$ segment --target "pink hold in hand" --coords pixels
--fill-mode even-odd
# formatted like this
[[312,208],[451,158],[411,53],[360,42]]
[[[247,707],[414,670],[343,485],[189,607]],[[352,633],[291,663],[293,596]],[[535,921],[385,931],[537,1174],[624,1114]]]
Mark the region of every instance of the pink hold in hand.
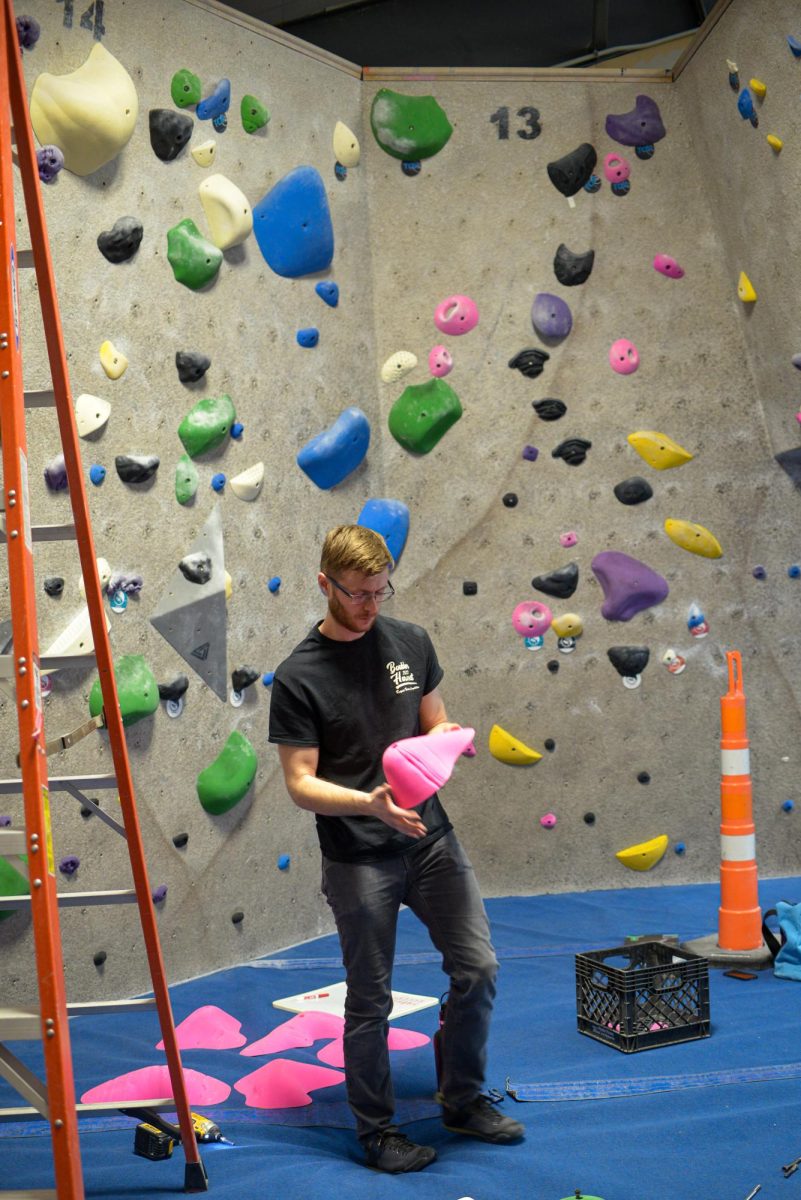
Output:
[[479,319],[478,308],[474,301],[466,296],[457,294],[448,297],[439,304],[435,310],[434,321],[438,329],[443,333],[454,336],[468,333],[475,327]]
[[679,279],[683,277],[685,273],[684,269],[669,255],[659,253],[654,256],[653,264],[654,269],[666,276],[672,278]]
[[628,339],[619,339],[612,344],[609,353],[609,360],[613,370],[622,375],[629,375],[636,372],[640,364],[639,354],[635,346]]
[[429,354],[428,362],[431,375],[435,377],[443,377],[449,374],[453,367],[453,359],[451,354],[447,348],[442,345],[437,345],[432,348]]
[[449,780],[456,761],[473,742],[476,731],[468,726],[444,732],[407,738],[393,743],[384,751],[382,761],[385,777],[392,791],[394,801],[401,808],[408,809],[420,804],[429,798]]

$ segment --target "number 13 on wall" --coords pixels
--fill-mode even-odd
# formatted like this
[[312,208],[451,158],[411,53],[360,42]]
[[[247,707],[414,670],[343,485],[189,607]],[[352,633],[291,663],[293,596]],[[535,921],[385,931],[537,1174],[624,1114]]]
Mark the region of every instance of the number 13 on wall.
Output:
[[[536,138],[541,133],[540,114],[537,108],[530,106],[524,106],[517,110],[516,116],[522,120],[524,126],[516,130],[517,136],[522,139],[529,140]],[[489,118],[490,122],[497,125],[498,140],[509,140],[509,116],[510,110],[508,106],[500,106]]]

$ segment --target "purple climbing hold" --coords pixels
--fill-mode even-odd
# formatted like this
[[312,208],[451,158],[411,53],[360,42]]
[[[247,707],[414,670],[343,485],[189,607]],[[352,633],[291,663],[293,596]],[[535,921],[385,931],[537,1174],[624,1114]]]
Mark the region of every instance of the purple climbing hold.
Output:
[[28,15],[22,15],[15,18],[15,22],[19,45],[22,50],[29,50],[33,48],[39,39],[41,31],[40,25],[36,19]]
[[80,859],[74,855],[67,855],[60,860],[59,865],[59,869],[64,875],[71,876],[76,872],[80,864]]
[[49,489],[53,491],[59,491],[68,490],[68,482],[64,455],[60,454],[50,461],[44,469],[44,479]]
[[533,462],[537,460],[539,453],[538,448],[529,444],[523,447],[522,456],[526,461]]
[[144,584],[143,577],[139,574],[124,572],[113,572],[106,585],[106,591],[109,596],[113,596],[115,592],[121,591],[128,595],[135,595],[141,592]]
[[168,889],[167,884],[162,884],[155,888],[152,893],[152,903],[157,904],[163,902],[166,897]]
[[623,145],[636,147],[650,145],[662,139],[666,132],[657,103],[650,96],[640,94],[636,97],[634,109],[627,113],[619,115],[609,114],[606,118],[605,128],[608,135],[614,140]]
[[535,296],[532,304],[531,315],[532,324],[537,333],[543,338],[556,339],[562,339],[570,333],[572,326],[572,316],[570,308],[564,300],[553,294],[542,292]]
[[0,827],[4,828],[12,825],[12,819],[10,815],[2,815],[0,818]]
[[53,181],[64,166],[64,155],[60,148],[54,145],[44,145],[36,152],[39,178],[44,183],[49,183]]
[[646,564],[620,551],[603,551],[593,558],[591,567],[604,592],[604,601],[600,612],[607,620],[628,621],[639,612],[662,602],[668,596],[669,588],[666,580]]

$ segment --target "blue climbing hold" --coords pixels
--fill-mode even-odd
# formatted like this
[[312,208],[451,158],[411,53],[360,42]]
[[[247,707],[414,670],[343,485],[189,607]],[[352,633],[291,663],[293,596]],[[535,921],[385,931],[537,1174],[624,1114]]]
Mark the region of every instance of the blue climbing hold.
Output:
[[274,576],[269,580],[267,585],[270,592],[274,594],[279,591],[282,581],[280,576]]
[[408,507],[400,501],[388,499],[373,499],[366,502],[357,519],[357,525],[371,529],[383,537],[396,565],[404,548],[408,535],[410,516]]
[[743,88],[739,95],[737,103],[738,110],[743,119],[751,120],[755,114],[755,108],[752,96],[748,88]]
[[801,57],[801,40],[792,35],[787,35],[787,41],[793,55],[797,58]]
[[271,671],[267,671],[262,676],[262,682],[265,687],[271,686],[273,682],[275,673]]
[[319,338],[319,332],[317,328],[313,327],[297,330],[296,339],[299,345],[306,348],[313,348],[318,344]]
[[686,851],[686,847],[685,843],[681,842],[676,843],[674,847],[674,852],[678,855],[683,855]]
[[316,284],[315,289],[318,296],[328,305],[332,307],[337,307],[339,300],[339,289],[337,284],[333,281],[321,281]]
[[782,804],[782,809],[787,812],[793,811],[794,807],[794,801],[791,799],[786,799]]
[[618,196],[624,196],[629,193],[631,185],[629,180],[623,180],[625,181],[616,182],[611,184],[611,189],[614,194]]
[[221,493],[224,489],[226,481],[226,477],[224,473],[217,473],[212,477],[211,486],[216,492]]
[[279,870],[286,870],[290,865],[291,859],[290,854],[280,854],[277,860],[277,865]]
[[210,96],[200,101],[196,108],[196,115],[200,120],[214,119],[227,112],[230,105],[231,87],[229,79],[223,78],[218,84]]
[[89,474],[91,482],[96,486],[100,486],[103,482],[106,476],[106,468],[96,464],[91,466]]
[[788,576],[793,579],[798,579],[801,575],[801,565],[794,564],[788,567],[787,572]]
[[314,167],[300,166],[279,180],[254,208],[254,233],[261,252],[271,269],[281,276],[294,278],[326,270],[332,261],[334,250],[334,234],[324,183]]
[[237,439],[241,436],[244,430],[244,425],[240,422],[236,421],[231,424],[230,435],[231,437]]
[[367,452],[370,438],[370,427],[366,415],[355,406],[344,410],[330,427],[314,437],[297,454],[297,464],[320,489],[328,489],[340,483],[362,462]]

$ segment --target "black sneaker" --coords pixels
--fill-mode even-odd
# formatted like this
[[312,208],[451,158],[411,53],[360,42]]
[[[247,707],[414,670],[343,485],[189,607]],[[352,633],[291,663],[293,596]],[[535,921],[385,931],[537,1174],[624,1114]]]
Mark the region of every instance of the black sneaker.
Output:
[[395,1128],[391,1127],[371,1138],[365,1145],[366,1165],[372,1169],[393,1174],[420,1171],[436,1159],[436,1151],[431,1147],[415,1144]]
[[525,1131],[522,1124],[502,1114],[494,1104],[485,1096],[479,1095],[475,1100],[461,1109],[455,1110],[444,1107],[443,1112],[443,1123],[445,1128],[452,1132],[475,1137],[487,1142],[496,1143],[506,1143],[523,1138]]

